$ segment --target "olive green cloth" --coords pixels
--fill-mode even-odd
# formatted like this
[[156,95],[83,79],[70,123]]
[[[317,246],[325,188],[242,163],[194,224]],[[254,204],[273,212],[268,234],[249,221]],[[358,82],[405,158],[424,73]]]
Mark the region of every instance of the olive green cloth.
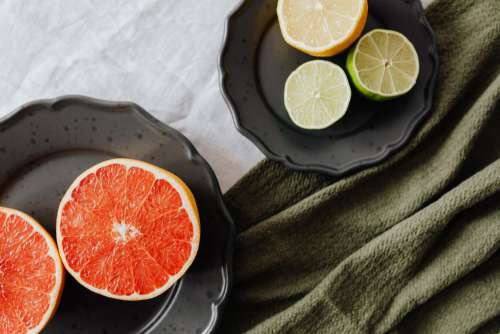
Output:
[[435,0],[427,10],[427,16],[437,35],[441,64],[433,111],[405,148],[383,163],[343,178],[334,178],[318,174],[292,171],[277,163],[266,161],[255,168],[227,193],[225,199],[237,225],[238,234],[235,247],[233,292],[222,319],[220,333],[447,333],[500,333],[500,0]]

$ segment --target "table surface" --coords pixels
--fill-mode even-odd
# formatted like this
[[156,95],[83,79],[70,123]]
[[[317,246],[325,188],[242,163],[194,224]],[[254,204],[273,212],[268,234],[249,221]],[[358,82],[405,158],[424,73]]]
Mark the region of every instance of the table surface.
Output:
[[[238,4],[239,0],[200,1],[196,0],[171,1],[153,0],[132,1],[124,0],[99,1],[95,0],[58,0],[43,2],[36,0],[8,0],[0,3],[0,44],[3,48],[0,57],[0,118],[30,100],[70,94],[79,94],[105,99],[136,102],[162,121],[179,130],[190,139],[215,170],[223,191],[227,189],[263,157],[256,147],[237,132],[219,90],[217,65],[218,55],[222,40],[225,16]],[[433,0],[423,0],[425,5]]]

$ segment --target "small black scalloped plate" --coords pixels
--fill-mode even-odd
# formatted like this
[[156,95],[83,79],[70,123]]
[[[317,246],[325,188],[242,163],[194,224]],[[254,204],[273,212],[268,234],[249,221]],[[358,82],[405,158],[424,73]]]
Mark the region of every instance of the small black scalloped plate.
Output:
[[[369,15],[365,32],[378,28],[394,29],[401,32],[409,38],[415,46],[420,58],[420,74],[416,85],[410,93],[393,101],[378,103],[367,100],[354,91],[348,112],[341,121],[324,130],[312,131],[299,129],[291,121],[285,109],[283,99],[284,84],[290,73],[302,63],[314,59],[288,46],[281,37],[275,11],[277,0],[244,0],[229,17],[226,24],[226,34],[220,56],[221,89],[239,131],[257,145],[267,157],[281,162],[292,169],[318,171],[335,175],[340,175],[362,167],[369,166],[379,162],[406,143],[418,125],[431,110],[433,95],[438,69],[438,54],[433,32],[425,17],[423,7],[419,0],[369,0]],[[346,53],[329,59],[345,68]]]
[[50,100],[37,101],[25,105],[9,116],[0,120],[0,205],[25,211],[41,222],[54,237],[59,201],[74,178],[89,167],[104,160],[117,157],[127,157],[147,161],[170,170],[183,179],[194,193],[200,212],[202,227],[202,237],[199,252],[195,261],[182,280],[166,293],[150,301],[138,302],[126,302],[109,299],[86,290],[68,274],[60,308],[43,333],[65,334],[188,333],[210,333],[214,331],[229,290],[234,233],[233,223],[224,205],[217,180],[212,170],[187,139],[175,130],[159,122],[137,105],[130,103],[100,101],[84,97],[71,96]]

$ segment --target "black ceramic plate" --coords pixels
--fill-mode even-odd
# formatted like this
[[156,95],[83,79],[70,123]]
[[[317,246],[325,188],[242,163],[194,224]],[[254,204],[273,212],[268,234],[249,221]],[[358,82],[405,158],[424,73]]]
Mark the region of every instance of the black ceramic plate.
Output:
[[41,222],[53,236],[59,201],[71,183],[80,173],[96,163],[115,157],[128,157],[147,161],[170,170],[182,178],[194,193],[200,212],[202,227],[202,237],[199,252],[195,261],[183,279],[162,296],[146,302],[128,302],[112,300],[90,292],[81,286],[68,274],[60,308],[43,333],[65,334],[188,333],[212,333],[217,323],[224,302],[228,294],[233,234],[233,224],[224,206],[216,177],[207,163],[196,151],[189,141],[178,132],[162,124],[135,104],[106,102],[82,97],[64,97],[59,99],[38,101],[26,105],[0,122],[0,205],[25,211]]
[[[420,73],[417,84],[409,94],[393,101],[381,103],[372,102],[357,94],[354,88],[349,110],[342,120],[325,130],[313,131],[299,129],[290,120],[285,109],[283,99],[284,84],[289,74],[301,64],[313,59],[287,45],[281,36],[276,15],[277,0],[245,0],[229,17],[226,26],[226,34],[220,58],[221,88],[238,130],[256,144],[269,158],[281,161],[291,168],[302,170],[312,170],[339,175],[360,167],[377,163],[405,144],[420,121],[430,112],[438,65],[438,58],[434,35],[425,17],[422,5],[419,0],[369,0],[369,16],[365,32],[378,28],[394,29],[401,32],[409,38],[415,46],[420,58]],[[346,53],[329,59],[345,68]]]

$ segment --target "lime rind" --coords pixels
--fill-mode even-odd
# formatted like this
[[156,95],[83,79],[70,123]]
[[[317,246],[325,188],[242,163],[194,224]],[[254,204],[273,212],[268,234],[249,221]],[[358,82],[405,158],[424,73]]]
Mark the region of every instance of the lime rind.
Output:
[[[346,67],[353,84],[360,93],[367,98],[376,101],[385,101],[397,98],[406,94],[414,87],[417,81],[419,73],[419,57],[413,45],[406,37],[397,31],[382,29],[374,29],[360,38],[354,47],[349,52],[346,62]],[[356,66],[356,58],[360,53],[359,48],[365,40],[377,32],[394,35],[401,39],[409,49],[415,61],[415,71],[416,73],[413,78],[409,79],[410,83],[405,89],[396,91],[398,92],[388,94],[378,90],[371,89],[365,85],[360,77],[359,72]],[[393,79],[391,74],[391,81]]]

